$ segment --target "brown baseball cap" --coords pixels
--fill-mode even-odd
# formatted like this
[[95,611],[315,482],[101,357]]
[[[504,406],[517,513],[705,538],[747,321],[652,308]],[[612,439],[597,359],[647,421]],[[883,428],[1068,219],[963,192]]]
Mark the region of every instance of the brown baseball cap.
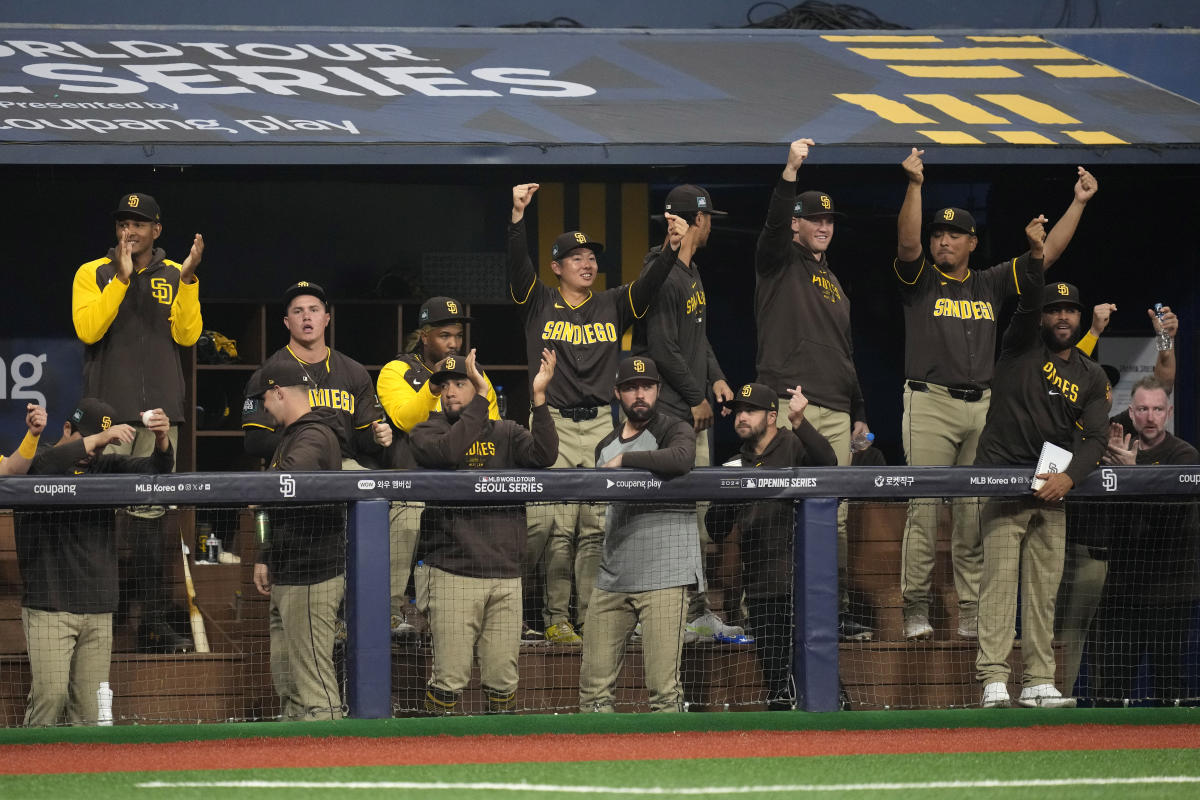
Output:
[[836,217],[845,217],[843,213],[836,211],[831,197],[826,193],[814,190],[804,192],[797,196],[793,209],[793,217],[807,218],[816,216],[829,215]]
[[466,367],[467,360],[465,356],[451,355],[443,359],[439,364],[435,365],[435,370],[429,379],[429,383],[439,384],[452,377],[467,379],[469,378]]
[[97,398],[88,397],[80,400],[76,409],[69,418],[73,428],[85,436],[90,436],[109,429],[116,422],[116,413],[112,406]]
[[927,226],[929,232],[939,228],[949,228],[961,231],[973,236],[977,235],[976,222],[972,214],[964,209],[952,207],[948,207],[935,212]]
[[260,396],[270,389],[276,387],[301,386],[307,389],[312,387],[313,383],[307,371],[294,359],[279,359],[269,362],[262,367],[257,374],[257,380],[247,389],[247,396],[253,397]]
[[307,281],[299,281],[287,288],[284,295],[283,304],[286,311],[293,299],[298,296],[307,295],[313,296],[322,301],[328,311],[329,307],[329,303],[327,295],[323,287],[315,283]]
[[616,386],[635,380],[649,380],[661,384],[661,378],[656,363],[650,358],[646,356],[630,356],[625,358],[619,363],[615,381]]
[[157,223],[161,221],[161,212],[158,204],[154,197],[143,193],[128,193],[121,198],[116,209],[112,214],[113,219],[139,219]]
[[1044,286],[1042,306],[1044,308],[1055,305],[1072,305],[1081,310],[1083,309],[1078,288],[1072,284],[1063,282],[1058,282]]
[[742,406],[769,411],[777,410],[778,402],[778,394],[768,386],[760,383],[748,383],[739,390],[729,405],[735,408]]
[[575,249],[584,248],[590,249],[596,254],[603,252],[603,244],[589,239],[582,231],[569,231],[561,234],[554,241],[551,253],[552,259],[556,261],[564,257]]
[[420,325],[434,325],[452,322],[470,322],[471,318],[462,313],[463,305],[451,297],[439,296],[426,300],[420,308],[418,320]]

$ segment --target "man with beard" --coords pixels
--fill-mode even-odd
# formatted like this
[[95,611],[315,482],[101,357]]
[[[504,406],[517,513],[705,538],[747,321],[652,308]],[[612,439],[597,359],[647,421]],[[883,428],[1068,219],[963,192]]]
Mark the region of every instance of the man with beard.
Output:
[[[585,712],[614,712],[614,690],[623,665],[627,639],[641,623],[643,667],[652,712],[678,712],[684,710],[680,668],[689,586],[704,591],[705,585],[694,506],[685,504],[611,503],[606,513],[603,554],[586,616],[580,679],[580,709]],[[690,472],[695,460],[695,433],[690,425],[656,410],[661,379],[654,361],[641,355],[623,359],[618,366],[613,392],[626,418],[595,446],[595,462],[600,469],[626,467],[649,470],[668,479]]]
[[[58,508],[15,511],[14,522],[17,555],[23,588],[21,614],[29,657],[31,683],[24,725],[55,725],[63,714],[68,724],[94,723],[98,720],[97,687],[109,679],[113,633],[113,615],[118,605],[118,567],[115,517],[112,508]],[[31,475],[81,476],[111,473],[153,474],[171,472],[175,454],[169,437],[170,419],[163,409],[148,410],[141,424],[156,437],[152,453],[144,458],[104,453],[106,446],[131,444],[137,434],[132,426],[113,422],[118,414],[112,406],[96,398],[83,398],[63,426],[62,437],[54,446],[42,442],[28,470]]]
[[[655,302],[644,317],[634,323],[632,354],[649,356],[657,365],[663,378],[658,404],[665,413],[691,423],[696,434],[696,466],[710,466],[709,431],[715,418],[709,399],[710,391],[717,402],[727,402],[733,397],[707,337],[707,299],[702,279],[694,257],[697,251],[706,246],[712,227],[712,217],[727,214],[715,209],[709,192],[701,187],[689,184],[675,187],[666,195],[665,212],[681,216],[697,233],[686,245],[672,240],[670,244],[680,246],[674,265]],[[726,640],[745,634],[741,627],[728,625],[710,608],[707,592],[698,592],[690,600],[687,638],[714,638]],[[697,510],[702,545],[707,539],[703,522],[708,503],[698,503]],[[644,272],[659,258],[661,245],[652,249],[644,259]]]
[[[527,535],[527,522],[522,504],[479,506],[426,506],[421,519],[421,564],[417,570],[418,606],[428,616],[433,642],[432,666],[425,699],[425,709],[434,715],[454,712],[471,677],[472,665],[478,655],[481,686],[490,714],[515,711],[522,609],[521,562]],[[509,420],[492,421],[488,415],[487,380],[477,366],[474,348],[465,358],[450,355],[436,367],[429,381],[439,384],[442,409],[412,431],[413,456],[420,466],[433,469],[491,470],[517,467],[543,469],[550,467],[557,457],[558,435],[545,398],[557,362],[555,351],[543,348],[539,368],[531,384],[531,430]]]
[[[921,231],[924,151],[914,148],[902,164],[909,182],[898,220],[897,256],[894,266],[904,309],[906,337],[902,440],[908,462],[912,466],[967,465],[973,463],[990,402],[998,315],[1005,300],[1018,292],[1018,275],[1028,267],[1029,252],[977,271],[969,268],[970,256],[978,244],[975,219],[960,207],[937,210],[928,225],[928,256],[923,253]],[[909,502],[901,552],[901,582],[905,639],[929,639],[935,634],[928,615],[935,556],[939,499],[917,498]],[[982,559],[976,501],[970,497],[953,500],[952,563],[959,608],[958,635],[967,639],[976,637],[977,600]],[[1097,182],[1083,167],[1079,167],[1072,203],[1044,240],[1042,270],[1056,262],[1072,238],[1087,201],[1097,192]]]
[[[1192,608],[1196,598],[1197,571],[1200,560],[1200,529],[1195,498],[1161,497],[1108,516],[1108,574],[1092,650],[1099,678],[1094,695],[1103,702],[1125,702],[1132,699],[1143,654],[1148,654],[1153,683],[1150,700],[1166,705],[1187,697],[1185,653]],[[1150,375],[1135,383],[1127,413],[1133,430],[1127,430],[1114,416],[1103,463],[1121,466],[1200,463],[1196,448],[1168,432],[1165,427],[1173,412],[1164,383]]]
[[[377,383],[377,394],[392,424],[405,434],[410,434],[415,426],[427,420],[431,412],[440,410],[440,384],[429,381],[435,366],[449,356],[460,356],[465,340],[465,326],[470,320],[459,301],[445,296],[430,298],[423,303],[418,314],[419,327],[410,334],[403,351],[381,369]],[[391,563],[391,633],[398,638],[411,637],[421,632],[424,622],[403,593],[408,584],[419,533],[420,514],[424,506],[420,501],[392,502],[390,513]],[[404,468],[411,465],[406,441],[393,448],[389,467]],[[486,375],[480,371],[487,383],[488,419],[500,420],[494,388]]]
[[1074,707],[1074,698],[1064,697],[1054,685],[1055,657],[1052,648],[1055,600],[1064,564],[1066,528],[1063,498],[1096,467],[1108,440],[1107,419],[1112,395],[1103,369],[1074,348],[1080,337],[1081,306],[1078,289],[1067,282],[1044,286],[1042,264],[1045,218],[1039,215],[1026,226],[1031,255],[1017,276],[1020,303],[1003,339],[1002,352],[995,371],[995,389],[978,449],[976,465],[1036,465],[1045,442],[1070,451],[1073,457],[1063,471],[1037,474],[1044,483],[1029,496],[985,498],[980,509],[983,569],[979,600],[977,678],[983,686],[982,707],[1005,707],[1011,703],[1006,683],[1011,671],[1007,661],[1012,648],[1020,580],[1023,676],[1019,704],[1030,707]]
[[[770,501],[740,506],[713,506],[708,515],[710,532],[738,548],[750,622],[765,683],[769,710],[790,710],[795,703],[791,685],[793,559],[794,505],[791,501]],[[777,428],[778,395],[765,384],[751,383],[741,387],[731,405],[735,430],[743,445],[737,457],[724,465],[752,468],[780,468],[806,466],[837,466],[837,459],[827,440],[803,417],[808,402],[799,385],[790,390],[788,411],[791,430]]]
[[[341,719],[343,712],[333,655],[338,610],[345,591],[345,521],[343,505],[275,508],[270,513],[270,537],[254,566],[253,579],[258,592],[270,598],[269,626],[272,676],[284,720]],[[341,455],[336,410],[324,407],[312,408],[310,401],[312,378],[295,359],[279,359],[263,365],[247,394],[259,398],[278,435],[278,444],[270,460],[268,469],[286,472],[341,469]],[[390,428],[382,435],[390,444]]]

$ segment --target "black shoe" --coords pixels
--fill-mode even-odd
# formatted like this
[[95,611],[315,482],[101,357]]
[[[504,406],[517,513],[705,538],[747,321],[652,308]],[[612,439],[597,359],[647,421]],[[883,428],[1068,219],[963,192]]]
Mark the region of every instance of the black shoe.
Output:
[[138,651],[143,653],[166,654],[175,654],[191,652],[195,649],[194,643],[191,638],[179,635],[168,623],[160,622],[145,622],[138,629]]
[[842,615],[839,620],[839,638],[841,641],[854,642],[867,642],[872,640],[873,636],[873,630],[867,626],[863,625],[847,615]]

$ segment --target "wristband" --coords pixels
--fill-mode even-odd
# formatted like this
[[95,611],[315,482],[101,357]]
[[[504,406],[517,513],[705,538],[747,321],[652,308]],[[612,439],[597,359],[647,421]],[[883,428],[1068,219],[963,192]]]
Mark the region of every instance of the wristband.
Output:
[[1156,342],[1156,347],[1159,352],[1169,351],[1174,349],[1174,340],[1175,339],[1163,336],[1159,336]]
[[27,459],[32,459],[35,455],[40,435],[31,433],[27,431],[25,436],[18,450],[19,455]]

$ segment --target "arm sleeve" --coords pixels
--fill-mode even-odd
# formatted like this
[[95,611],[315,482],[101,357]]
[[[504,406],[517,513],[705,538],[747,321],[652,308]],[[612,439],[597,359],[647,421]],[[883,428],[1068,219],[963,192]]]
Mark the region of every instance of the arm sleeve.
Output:
[[67,473],[74,464],[87,455],[82,439],[76,439],[60,445],[40,448],[31,463],[27,474],[34,475],[59,475]]
[[1101,373],[1093,382],[1089,390],[1088,400],[1079,419],[1075,433],[1072,460],[1065,471],[1077,487],[1094,470],[1105,450],[1108,434],[1108,421],[1111,404],[1111,392],[1106,379]]
[[512,442],[513,463],[522,467],[550,468],[557,459],[559,442],[557,432],[547,404],[543,404],[532,409],[531,427],[529,431],[512,422],[511,426],[515,431]]
[[493,383],[487,373],[482,370],[480,370],[488,386],[486,397],[488,404],[488,418],[495,421],[499,421],[501,417],[499,412],[498,395]]
[[1026,350],[1035,343],[1040,325],[1042,291],[1044,287],[1044,278],[1041,259],[1032,259],[1028,253],[1012,260],[1010,268],[1018,289],[1018,303],[1017,308],[1003,336],[1001,357],[1015,355]]
[[199,298],[199,283],[198,279],[189,284],[180,281],[171,312],[171,330],[174,341],[181,346],[189,347],[195,344],[204,329]]
[[404,377],[410,368],[408,364],[398,360],[394,360],[385,365],[380,372],[377,384],[378,396],[387,415],[395,426],[404,432],[409,432],[418,424],[426,420],[431,412],[437,408],[438,398],[431,393],[427,382],[418,390],[413,390],[411,385]]
[[174,453],[173,448],[169,443],[166,451],[159,451],[155,445],[151,455],[143,457],[131,457],[118,455],[101,457],[112,459],[111,468],[103,471],[138,474],[162,474],[172,472],[174,461]]
[[524,218],[516,223],[510,223],[508,227],[508,262],[510,295],[519,306],[524,306],[531,300],[538,277],[529,255]]
[[763,229],[758,237],[755,254],[755,273],[762,276],[777,272],[787,265],[789,254],[789,247],[793,236],[791,228],[791,214],[794,207],[796,192],[795,183],[780,178],[773,191]]
[[645,317],[647,350],[658,367],[664,382],[677,391],[689,407],[697,406],[706,398],[707,393],[701,380],[694,375],[680,348],[678,316],[681,312],[683,299],[679,297],[674,284],[668,284],[661,291],[657,300]]
[[[641,319],[647,312],[673,268],[678,256],[678,250],[665,245],[657,256],[634,282],[625,287],[629,304],[628,308],[632,313],[634,318]],[[624,309],[624,304],[618,304],[618,307]]]
[[710,343],[706,337],[705,345],[707,356],[707,385],[705,389],[706,396],[709,388],[719,380],[727,380],[721,368]]
[[478,438],[487,422],[487,404],[483,397],[478,395],[463,409],[459,418],[445,430],[441,426],[428,423],[416,427],[411,435],[412,454],[421,467],[436,468],[454,468],[460,459]]
[[816,430],[805,418],[797,429],[793,429],[793,433],[804,447],[804,455],[799,466],[837,466],[837,457],[827,439]]
[[109,282],[102,291],[97,285],[96,276],[96,269],[109,261],[105,259],[100,262],[91,262],[80,267],[75,276],[72,289],[72,316],[77,337],[86,344],[94,344],[103,337],[116,317],[121,303],[126,294],[129,285],[116,279]]
[[696,436],[691,427],[682,422],[675,422],[666,432],[665,439],[658,450],[627,452],[623,454],[622,463],[624,467],[643,469],[668,477],[676,477],[690,472],[695,462],[695,444]]

